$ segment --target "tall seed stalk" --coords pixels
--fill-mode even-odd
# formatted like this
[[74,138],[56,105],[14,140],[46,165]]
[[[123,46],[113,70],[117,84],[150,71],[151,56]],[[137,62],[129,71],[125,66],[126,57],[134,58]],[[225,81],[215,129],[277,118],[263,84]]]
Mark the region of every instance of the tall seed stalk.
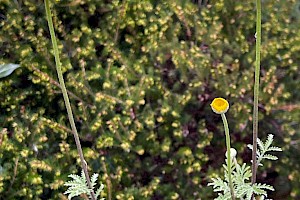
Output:
[[252,161],[252,175],[251,182],[253,185],[256,181],[257,167],[256,153],[257,149],[258,127],[258,106],[259,88],[260,68],[260,60],[261,40],[261,0],[256,0],[256,8],[257,12],[256,21],[256,52],[255,73],[254,94],[253,119],[253,140]]
[[49,3],[49,0],[44,0],[45,4],[46,16],[48,23],[52,43],[54,52],[57,73],[60,85],[62,91],[65,104],[67,111],[68,116],[72,131],[75,141],[78,152],[83,170],[87,181],[88,186],[91,192],[91,196],[92,200],[96,200],[96,198],[92,188],[92,186],[88,172],[87,165],[86,161],[85,161],[81,146],[80,141],[76,127],[74,120],[73,113],[71,107],[64,80],[61,68],[61,64],[60,60],[58,47],[53,25],[52,16]]

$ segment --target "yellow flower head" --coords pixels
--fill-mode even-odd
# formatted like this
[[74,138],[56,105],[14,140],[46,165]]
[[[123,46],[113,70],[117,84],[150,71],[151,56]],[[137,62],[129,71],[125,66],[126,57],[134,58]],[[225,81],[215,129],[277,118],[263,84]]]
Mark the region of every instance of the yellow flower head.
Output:
[[226,99],[220,98],[215,98],[211,104],[210,105],[213,111],[218,114],[222,114],[227,112],[229,108],[229,104],[228,101],[224,100]]

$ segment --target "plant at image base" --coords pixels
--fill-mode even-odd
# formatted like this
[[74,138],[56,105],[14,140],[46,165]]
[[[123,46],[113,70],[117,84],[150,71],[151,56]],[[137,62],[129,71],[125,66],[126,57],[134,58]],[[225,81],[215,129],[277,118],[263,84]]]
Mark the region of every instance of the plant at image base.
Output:
[[[251,144],[251,115],[253,103],[253,70],[255,51],[255,4],[254,0],[233,1],[221,0],[199,1],[184,0],[148,1],[66,0],[52,1],[53,21],[62,65],[62,69],[83,151],[90,172],[99,174],[99,179],[105,186],[101,195],[109,200],[109,195],[116,200],[131,199],[145,200],[158,199],[214,199],[215,193],[207,184],[215,174],[223,174],[221,166],[224,161],[225,141],[221,116],[212,113],[209,105],[215,96],[223,96],[234,102],[226,116],[230,119],[231,139],[243,162],[250,163],[250,151],[245,144]],[[16,63],[21,65],[13,73],[0,79],[0,145],[0,199],[45,199],[49,200],[66,199],[64,183],[69,180],[68,174],[80,174],[81,170],[73,135],[70,129],[60,86],[57,80],[51,40],[45,14],[43,0],[24,0],[20,1],[0,0],[0,64]],[[296,0],[282,1],[262,1],[264,8],[261,81],[261,89],[259,111],[260,138],[267,138],[267,133],[273,133],[276,145],[285,150],[277,162],[264,162],[257,176],[259,182],[267,176],[268,184],[274,186],[275,191],[268,194],[268,198],[300,199],[300,161],[298,156],[300,135],[299,128],[300,115],[299,102],[300,95],[299,52],[300,33],[299,24],[300,14]]]
[[[256,183],[252,184],[250,179],[252,176],[251,168],[245,163],[240,165],[237,160],[237,152],[234,148],[230,148],[230,138],[228,125],[227,120],[225,114],[229,107],[229,103],[225,99],[221,98],[215,98],[211,105],[213,111],[218,114],[221,114],[225,130],[227,151],[225,155],[226,157],[224,166],[224,174],[225,180],[223,181],[220,177],[212,178],[212,182],[208,184],[208,185],[213,187],[214,191],[218,193],[218,197],[214,200],[233,200],[237,198],[242,199],[250,200],[254,194],[255,195],[260,196],[260,199],[265,199],[267,196],[267,190],[275,191],[272,186],[266,184]],[[259,148],[256,153],[257,157],[257,166],[262,166],[262,162],[264,159],[275,160],[279,159],[275,156],[268,153],[271,151],[282,151],[280,147],[271,146],[273,139],[273,135],[269,134],[267,139],[264,143],[258,138],[258,146]],[[253,145],[247,145],[252,151]]]

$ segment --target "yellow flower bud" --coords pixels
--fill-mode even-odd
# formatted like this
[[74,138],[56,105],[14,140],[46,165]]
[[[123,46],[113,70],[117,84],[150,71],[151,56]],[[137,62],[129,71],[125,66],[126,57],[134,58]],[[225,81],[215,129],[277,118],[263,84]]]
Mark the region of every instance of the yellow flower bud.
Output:
[[227,112],[229,108],[229,104],[228,101],[224,100],[226,99],[220,98],[215,98],[211,104],[210,105],[213,111],[218,114],[222,114]]

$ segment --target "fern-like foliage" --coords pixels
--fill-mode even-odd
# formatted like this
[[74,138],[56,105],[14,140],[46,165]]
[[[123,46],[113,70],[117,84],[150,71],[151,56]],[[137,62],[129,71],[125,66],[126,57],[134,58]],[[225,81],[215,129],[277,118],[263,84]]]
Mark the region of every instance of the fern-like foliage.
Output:
[[237,185],[236,190],[236,194],[237,198],[239,198],[247,200],[251,200],[252,194],[258,195],[262,196],[267,197],[267,191],[265,190],[269,190],[274,191],[274,189],[272,186],[265,184],[256,183],[253,185],[252,186],[250,182],[249,183],[245,183],[240,185]]
[[[218,197],[214,200],[231,200],[231,196],[230,191],[228,178],[230,173],[232,178],[235,197],[242,200],[250,200],[253,194],[259,196],[260,200],[264,200],[267,196],[267,190],[275,191],[272,186],[266,184],[256,183],[252,185],[250,180],[252,175],[251,167],[244,163],[241,165],[237,162],[236,158],[232,158],[233,165],[231,167],[231,171],[232,172],[228,172],[227,162],[228,163],[226,158],[224,166],[223,164],[224,169],[224,173],[225,181],[218,177],[216,178],[212,178],[212,182],[207,185],[214,187],[213,188],[214,192],[218,192]],[[268,153],[271,151],[282,151],[281,148],[272,146],[271,145],[273,141],[273,135],[270,134],[265,142],[258,139],[257,162],[260,166],[263,159],[275,160],[279,159],[277,157]],[[249,148],[252,149],[252,145],[248,145]]]
[[[81,176],[75,175],[77,174],[71,174],[67,176],[73,179],[73,180],[66,182],[64,185],[69,187],[64,194],[68,194],[68,199],[71,200],[73,197],[78,196],[82,194],[85,194],[89,196],[90,199],[91,197],[91,192],[87,184],[86,178],[84,173],[82,169]],[[94,173],[91,178],[92,189],[94,190],[95,187],[98,179],[99,174]],[[100,184],[100,186],[95,193],[95,196],[98,200],[98,198],[103,190],[104,189],[104,185],[102,184]],[[104,198],[102,198],[99,200],[104,200]]]
[[[262,164],[261,162],[263,159],[276,160],[278,159],[278,157],[273,155],[268,152],[273,151],[282,151],[282,149],[278,147],[272,146],[271,145],[273,141],[273,137],[275,137],[271,134],[269,134],[267,139],[265,143],[263,142],[258,138],[257,143],[258,143],[257,158],[257,162],[258,166],[262,166]],[[253,147],[253,146],[249,144],[250,145],[247,145],[252,151]]]
[[236,167],[236,171],[233,171],[233,175],[235,178],[235,183],[238,185],[245,184],[251,177],[252,176],[250,166],[247,166],[246,163],[243,163],[241,167],[236,161],[235,165]]
[[213,182],[208,184],[208,186],[213,186],[213,190],[214,192],[218,192],[218,198],[214,199],[217,200],[226,200],[230,199],[231,195],[230,194],[230,189],[227,182],[224,182],[221,178],[217,177],[218,178],[213,178],[212,180]]

